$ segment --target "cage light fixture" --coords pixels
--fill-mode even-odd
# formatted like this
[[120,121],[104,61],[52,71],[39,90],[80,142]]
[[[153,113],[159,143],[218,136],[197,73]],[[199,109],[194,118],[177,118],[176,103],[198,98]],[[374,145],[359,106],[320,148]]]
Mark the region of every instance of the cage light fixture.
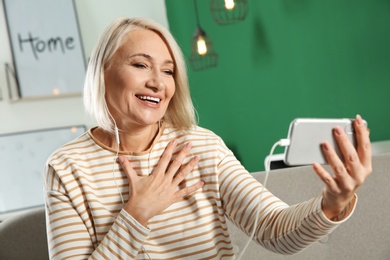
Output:
[[247,0],[210,0],[210,8],[212,15],[215,22],[220,25],[228,25],[237,23],[245,20],[249,10]]
[[197,4],[196,0],[194,0],[195,13],[197,26],[192,38],[191,43],[191,55],[189,59],[190,64],[193,70],[197,71],[202,70],[209,68],[216,67],[218,62],[218,56],[214,51],[212,43],[210,39],[206,33],[200,25]]

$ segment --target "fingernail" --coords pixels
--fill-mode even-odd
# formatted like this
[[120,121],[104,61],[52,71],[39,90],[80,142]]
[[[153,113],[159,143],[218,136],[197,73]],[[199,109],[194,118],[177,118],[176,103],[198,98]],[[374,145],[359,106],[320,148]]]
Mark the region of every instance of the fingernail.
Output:
[[124,157],[123,156],[119,156],[118,159],[119,162],[122,163],[124,162]]
[[321,144],[323,145],[322,146],[324,150],[329,151],[329,144],[326,142]]
[[356,116],[356,120],[358,125],[361,125],[362,123],[362,118],[359,114],[357,115]]
[[192,143],[190,142],[186,144],[186,148],[187,146],[188,148],[192,147]]
[[343,132],[343,130],[339,127],[337,125],[337,128],[336,126],[334,130],[337,135],[341,135]]
[[196,155],[196,156],[193,157],[193,160],[196,162],[194,163],[198,163],[200,159],[200,157]]
[[175,145],[177,145],[177,140],[175,138],[173,141],[172,139],[172,144]]
[[318,170],[319,168],[319,164],[317,163],[313,163],[312,165],[315,170]]

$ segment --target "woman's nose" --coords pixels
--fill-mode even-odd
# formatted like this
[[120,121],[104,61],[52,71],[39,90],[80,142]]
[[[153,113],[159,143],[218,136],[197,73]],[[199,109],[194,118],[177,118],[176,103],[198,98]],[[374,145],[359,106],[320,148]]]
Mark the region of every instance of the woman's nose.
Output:
[[165,84],[159,72],[153,71],[155,72],[152,72],[149,78],[146,83],[146,85],[148,88],[152,88],[154,91],[158,91],[163,89],[165,88]]

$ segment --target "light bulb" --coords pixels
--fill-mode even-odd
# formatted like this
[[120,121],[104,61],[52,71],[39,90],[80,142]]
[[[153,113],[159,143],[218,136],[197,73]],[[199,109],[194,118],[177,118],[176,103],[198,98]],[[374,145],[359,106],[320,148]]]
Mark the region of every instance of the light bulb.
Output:
[[53,91],[53,95],[59,95],[60,94],[60,90],[58,88],[54,88]]
[[226,9],[231,10],[233,9],[235,5],[234,0],[224,0]]
[[207,52],[207,48],[206,43],[202,36],[199,36],[197,42],[197,51],[199,55],[205,55]]

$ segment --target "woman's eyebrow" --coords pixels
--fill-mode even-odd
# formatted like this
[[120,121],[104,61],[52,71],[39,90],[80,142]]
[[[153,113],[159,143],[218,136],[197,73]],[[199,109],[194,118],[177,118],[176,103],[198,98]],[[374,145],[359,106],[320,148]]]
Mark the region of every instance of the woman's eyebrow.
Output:
[[143,53],[138,53],[128,56],[128,59],[139,56],[152,60],[153,59],[150,55]]
[[[132,55],[131,55],[126,59],[130,59],[131,58],[140,56],[145,58],[149,60],[153,60],[155,59],[151,56],[147,54],[143,53],[137,53]],[[174,64],[173,60],[169,59],[166,60],[162,63],[167,64],[171,64],[175,65]]]

